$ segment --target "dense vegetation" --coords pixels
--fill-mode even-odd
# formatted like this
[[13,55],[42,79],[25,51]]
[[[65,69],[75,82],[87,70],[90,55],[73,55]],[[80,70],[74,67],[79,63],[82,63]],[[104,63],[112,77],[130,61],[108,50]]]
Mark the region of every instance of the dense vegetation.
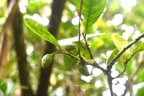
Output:
[[0,15],[0,96],[116,96],[144,96],[144,77],[143,79],[144,71],[144,45],[143,41],[144,33],[143,34],[144,28],[143,18],[144,14],[142,10],[144,6],[144,2],[141,0],[91,0],[32,0],[0,0],[0,7],[1,8]]

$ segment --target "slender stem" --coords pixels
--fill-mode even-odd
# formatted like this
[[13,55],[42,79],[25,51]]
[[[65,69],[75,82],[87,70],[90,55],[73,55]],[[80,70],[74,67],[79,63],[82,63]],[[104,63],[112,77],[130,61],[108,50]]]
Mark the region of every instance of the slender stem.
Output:
[[80,59],[74,55],[66,52],[64,52],[62,53],[72,57],[73,58],[74,58],[79,61]]
[[144,37],[144,33],[140,35],[140,36],[130,43],[125,47],[115,56],[107,67],[108,71],[110,71],[112,67],[120,56],[129,48],[136,43],[142,38]]
[[[110,90],[111,96],[115,95],[113,94],[112,85],[112,80],[118,77],[124,73],[125,72],[128,61],[133,57],[134,53],[132,55],[129,59],[125,61],[125,67],[122,73],[120,73],[117,77],[113,78],[112,78],[110,74],[111,72],[111,70],[113,66],[119,57],[129,48],[136,43],[142,38],[144,37],[144,33],[142,34],[133,41],[130,43],[119,52],[112,60],[107,67],[107,71],[106,69],[107,73],[106,75],[108,76],[107,79],[108,77],[108,82]],[[125,91],[125,93],[126,93],[126,92]]]
[[88,62],[87,65],[90,65],[101,70],[102,71],[107,75],[107,70],[102,67],[94,60],[94,62]]
[[117,76],[112,79],[114,79],[119,77],[126,71],[127,65],[127,64],[135,54],[136,53],[133,53],[130,58],[127,59],[124,63],[124,70]]
[[80,18],[79,20],[79,24],[78,28],[79,26],[78,37],[78,52],[80,58],[80,42],[81,44],[80,39],[81,35],[80,28]]
[[129,88],[131,88],[133,80],[133,79],[141,67],[141,66],[143,63],[144,53],[140,54],[138,58],[139,58],[137,63],[134,68],[132,73],[130,75],[125,85],[126,87],[126,88],[123,95],[121,96],[125,96],[125,95],[127,92]]
[[79,18],[78,31],[78,51],[79,57],[81,57],[80,50],[80,45],[81,41],[80,43],[81,31],[81,14],[82,8],[83,0],[81,0],[80,3],[80,10],[78,12]]
[[86,35],[82,34],[85,42],[85,44],[89,53],[91,59],[93,59],[93,56],[88,43],[86,39]]

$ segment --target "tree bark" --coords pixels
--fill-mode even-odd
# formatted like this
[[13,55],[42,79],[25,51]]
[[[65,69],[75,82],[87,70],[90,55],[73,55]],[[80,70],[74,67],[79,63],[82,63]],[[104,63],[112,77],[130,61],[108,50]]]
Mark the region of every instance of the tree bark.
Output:
[[[30,83],[29,68],[27,60],[27,57],[25,47],[24,41],[23,30],[23,26],[22,17],[20,13],[19,8],[17,7],[17,9],[14,20],[12,23],[13,32],[15,48],[17,60],[17,63],[19,75],[21,88],[22,95],[20,96],[33,96],[33,94]],[[17,2],[17,5],[16,6],[18,6],[18,4]]]
[[9,33],[8,33],[10,30],[12,22],[13,22],[14,16],[16,12],[17,6],[14,6],[17,4],[17,0],[13,1],[15,0],[8,0],[7,3],[7,10],[10,10],[8,11],[10,12],[6,11],[6,13],[8,16],[6,20],[4,26],[3,24],[2,31],[0,33],[0,45],[1,43],[0,48],[0,73],[1,77],[5,78],[5,73],[6,73],[4,69],[6,62],[7,64],[7,59],[9,48],[10,43],[9,40]]
[[[58,27],[59,27],[62,15],[62,12],[64,8],[65,2],[65,0],[53,0],[52,6],[51,10],[52,8],[52,10],[49,26],[47,28],[52,35],[56,37],[58,31]],[[41,71],[40,76],[39,83],[36,96],[48,96],[47,93],[48,88],[50,85],[50,78],[52,71],[53,65],[53,61],[50,65],[50,66],[45,69],[44,70],[41,66]],[[44,54],[51,53],[55,51],[55,46],[52,44],[48,42],[46,42],[45,47]]]

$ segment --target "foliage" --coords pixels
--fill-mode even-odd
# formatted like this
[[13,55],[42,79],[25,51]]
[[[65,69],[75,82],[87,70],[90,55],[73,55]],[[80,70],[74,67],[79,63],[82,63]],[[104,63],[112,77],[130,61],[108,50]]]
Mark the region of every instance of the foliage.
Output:
[[[129,90],[139,90],[136,92],[136,96],[141,96],[143,93],[143,86],[139,89],[132,89],[136,85],[140,84],[144,81],[143,76],[144,75],[143,60],[139,59],[144,55],[140,55],[137,53],[143,54],[143,50],[144,46],[143,40],[139,40],[139,41],[135,43],[125,51],[129,55],[125,59],[120,55],[114,63],[109,72],[108,73],[107,69],[115,57],[129,44],[133,41],[143,32],[144,28],[143,17],[144,15],[141,9],[142,9],[144,4],[142,0],[138,0],[136,4],[128,10],[122,5],[122,0],[113,0],[109,1],[103,0],[91,0],[88,2],[87,0],[83,0],[83,4],[80,0],[71,0],[67,1],[63,15],[61,24],[59,28],[58,38],[55,38],[42,24],[43,19],[48,22],[50,14],[44,9],[49,11],[51,3],[46,0],[34,0],[33,2],[31,1],[28,2],[26,12],[21,11],[25,17],[30,13],[34,19],[36,15],[41,23],[36,22],[37,20],[33,20],[29,18],[24,18],[24,23],[25,41],[28,58],[27,57],[30,67],[30,71],[32,79],[32,84],[34,89],[38,88],[37,87],[39,70],[40,68],[41,56],[43,51],[44,40],[46,40],[56,46],[57,46],[56,52],[50,54],[55,54],[50,61],[53,59],[54,61],[53,73],[51,74],[50,85],[51,83],[50,90],[47,92],[52,95],[52,94],[56,95],[60,87],[60,91],[64,92],[58,96],[66,95],[67,89],[69,89],[69,96],[73,96],[78,94],[82,94],[84,96],[107,96],[109,89],[106,85],[107,77],[111,73],[113,84],[117,86],[112,89],[119,89],[118,85],[125,86],[127,79],[132,86]],[[17,95],[16,90],[9,88],[12,86],[7,86],[7,81],[10,85],[12,80],[14,86],[13,88],[19,89],[18,74],[16,70],[16,58],[14,58],[15,54],[12,46],[10,49],[9,60],[8,64],[4,67],[6,76],[6,83],[2,78],[0,81],[0,93],[6,94],[9,96],[13,93],[13,95]],[[79,36],[79,28],[85,36],[81,35],[81,39],[79,42],[78,39],[69,46],[69,45],[64,46],[60,44],[58,39],[69,38],[70,40],[74,36]],[[90,35],[87,33],[95,34],[104,33],[104,35],[91,37],[88,39],[84,37]],[[4,25],[3,19],[5,19],[4,14],[0,12],[0,17],[3,17],[0,20],[0,29],[2,29],[1,25]],[[113,90],[116,95],[124,94],[115,90]],[[79,27],[78,20],[80,19],[83,26]],[[2,3],[0,7],[4,10],[4,4]],[[44,67],[48,67],[49,63],[45,63]],[[132,91],[128,91],[129,94],[133,94]],[[82,60],[85,63],[81,65]],[[126,87],[124,88],[120,88],[124,91]],[[74,24],[72,21],[78,22]],[[6,90],[11,89],[11,92]],[[80,54],[78,53],[80,49]],[[6,2],[4,1],[0,1],[1,2]],[[92,55],[92,59],[90,55]],[[35,34],[31,33],[34,32]],[[122,20],[119,19],[122,18]],[[12,40],[12,38],[9,39]],[[70,42],[66,41],[64,42]]]
[[99,17],[103,11],[105,7],[106,3],[107,0],[101,0],[103,1],[99,0],[89,0],[91,1],[83,0],[84,1],[79,0],[75,0],[75,4],[77,8],[78,12],[79,15],[83,15],[84,17],[83,23],[87,32],[88,28],[92,26],[96,21]]
[[59,44],[53,35],[49,32],[48,32],[46,28],[40,24],[30,19],[26,18],[25,19],[25,24],[34,32],[41,37],[55,45],[59,47],[60,45]]
[[3,94],[6,94],[7,89],[7,85],[5,81],[4,80],[0,78],[0,95],[2,91]]

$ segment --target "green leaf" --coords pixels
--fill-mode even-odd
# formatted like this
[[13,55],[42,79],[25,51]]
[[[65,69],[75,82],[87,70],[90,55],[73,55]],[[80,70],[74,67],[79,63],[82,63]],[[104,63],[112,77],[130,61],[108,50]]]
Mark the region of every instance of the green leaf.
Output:
[[27,18],[25,18],[24,21],[25,25],[30,29],[36,34],[40,36],[42,38],[55,45],[56,46],[60,47],[60,46],[56,39],[42,24],[40,24],[37,22],[31,19]]
[[[107,0],[83,0],[82,6],[82,10],[81,11],[83,12],[81,12],[84,17],[83,23],[86,29],[86,30],[93,25],[100,16],[102,13],[106,5]],[[81,0],[75,0],[75,3],[78,10],[80,11],[80,6]]]
[[141,42],[141,44],[140,42],[134,50],[134,53],[137,53],[141,51],[144,51],[144,42]]
[[[114,43],[114,44],[119,51],[120,51],[129,44],[128,41],[123,38],[123,37],[116,33],[113,33],[112,35],[112,39]],[[127,50],[127,52],[128,52],[128,51]]]
[[2,79],[0,77],[0,90],[5,94],[7,90],[7,86],[6,82]]
[[76,46],[73,44],[69,45],[63,46],[64,47],[66,51],[72,51],[76,49]]
[[67,67],[72,68],[76,67],[77,61],[76,59],[71,57],[71,56],[64,54],[64,61]]
[[144,77],[143,79],[144,73],[144,68],[140,70],[139,70],[135,77],[134,81],[136,82],[134,83],[143,82],[144,81]]
[[[86,58],[86,59],[90,59],[90,56],[88,51],[87,48],[83,42],[80,43],[80,48],[81,52],[80,52],[82,56]],[[77,51],[79,46],[78,42],[74,42],[74,44],[76,45]]]
[[144,86],[140,88],[139,88],[137,92],[136,96],[144,96]]
[[129,76],[130,76],[133,71],[134,67],[133,67],[135,64],[133,59],[132,59],[128,61],[126,69],[126,75]]
[[89,71],[88,72],[87,62],[83,60],[79,62],[78,67],[79,72],[83,75],[87,76],[91,75]]
[[[129,44],[128,41],[123,38],[123,37],[116,33],[113,33],[112,35],[112,39],[114,44],[119,51],[120,51]],[[127,49],[123,55],[122,55],[125,60],[128,56],[129,58],[130,53],[130,49]]]

